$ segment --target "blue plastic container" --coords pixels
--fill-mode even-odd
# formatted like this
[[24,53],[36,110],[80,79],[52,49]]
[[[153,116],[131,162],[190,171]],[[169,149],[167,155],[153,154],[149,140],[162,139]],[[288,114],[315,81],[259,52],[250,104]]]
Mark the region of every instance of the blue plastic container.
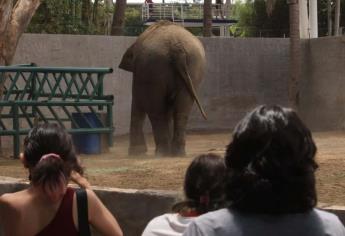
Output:
[[[100,134],[72,134],[72,137],[75,148],[77,152],[77,153],[90,154],[99,154],[101,151],[101,138]],[[97,128],[102,127],[101,123],[98,119],[96,114],[91,112],[87,112],[89,113],[72,113],[72,116],[77,124],[78,124],[80,128]],[[72,122],[72,128],[75,128],[73,124]]]

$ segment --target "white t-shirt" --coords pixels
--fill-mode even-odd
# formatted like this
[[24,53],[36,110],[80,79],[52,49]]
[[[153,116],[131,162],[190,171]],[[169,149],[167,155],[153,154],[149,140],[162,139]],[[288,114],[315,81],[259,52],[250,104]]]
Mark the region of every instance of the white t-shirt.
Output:
[[194,219],[182,236],[345,236],[345,229],[337,216],[327,212],[315,209],[307,213],[293,214],[277,215],[255,214],[241,213],[237,211],[225,209],[221,209],[213,212],[210,212]]
[[190,223],[195,217],[184,217],[176,213],[171,213],[173,214],[165,214],[157,217],[151,220],[146,227],[142,235],[143,236],[181,236]]

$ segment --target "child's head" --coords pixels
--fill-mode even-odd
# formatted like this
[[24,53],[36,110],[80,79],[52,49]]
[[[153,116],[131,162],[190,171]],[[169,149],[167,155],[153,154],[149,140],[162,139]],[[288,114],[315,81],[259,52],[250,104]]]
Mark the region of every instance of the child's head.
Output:
[[63,194],[72,170],[76,170],[78,172],[82,172],[82,169],[75,154],[72,141],[70,135],[66,132],[64,128],[56,124],[50,124],[46,123],[33,128],[25,139],[24,142],[24,149],[23,158],[24,164],[29,170],[31,183],[35,186],[41,186],[44,192],[50,195]]
[[[186,199],[187,207],[191,208],[195,208],[198,213],[201,214],[214,210],[218,209],[224,206],[224,201],[225,197],[224,190],[224,182],[226,171],[225,163],[223,158],[215,154],[210,153],[208,154],[203,154],[196,157],[192,162],[187,169],[184,182],[184,190]],[[176,211],[178,211],[181,209],[176,208],[172,208]]]

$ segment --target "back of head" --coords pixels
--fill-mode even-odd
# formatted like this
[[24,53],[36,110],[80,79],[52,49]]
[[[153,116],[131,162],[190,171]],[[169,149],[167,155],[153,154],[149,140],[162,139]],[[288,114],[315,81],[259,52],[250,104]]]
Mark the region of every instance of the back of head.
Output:
[[293,110],[276,106],[259,106],[241,120],[234,130],[233,139],[226,151],[226,164],[228,168],[228,185],[226,189],[228,199],[231,203],[233,208],[243,211],[258,213],[267,213],[272,214],[305,212],[313,208],[316,204],[315,175],[314,175],[317,165],[314,159],[316,151],[316,147],[309,131]]
[[82,173],[82,169],[79,164],[75,154],[72,141],[70,135],[66,132],[64,128],[56,124],[41,124],[30,131],[24,142],[24,151],[25,165],[29,170],[31,183],[35,186],[41,186],[44,192],[51,196],[57,196],[63,194],[66,185],[72,169]]
[[181,212],[184,206],[185,207],[196,210],[198,214],[201,214],[224,207],[225,203],[225,198],[224,189],[225,183],[224,183],[226,171],[225,163],[223,158],[215,154],[210,153],[197,156],[192,162],[187,169],[184,182],[184,189],[186,200],[187,201],[182,203],[174,206],[173,210]]

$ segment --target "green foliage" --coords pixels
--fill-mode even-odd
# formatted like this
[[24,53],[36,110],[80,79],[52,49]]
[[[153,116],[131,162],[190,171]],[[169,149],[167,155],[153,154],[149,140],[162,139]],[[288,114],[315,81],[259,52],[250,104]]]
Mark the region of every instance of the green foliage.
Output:
[[141,17],[141,8],[132,6],[127,6],[125,14],[125,35],[128,36],[136,36],[140,34],[144,31],[144,28]]
[[[82,0],[43,0],[32,20],[26,32],[35,33],[68,34],[106,34],[106,21],[107,15],[112,15],[115,7],[106,7],[103,0],[99,0],[98,2],[96,19],[91,18],[93,17],[94,6],[92,6],[91,12],[89,12],[90,18],[89,25],[84,24],[81,18],[82,4]],[[130,6],[126,8],[125,19],[125,34],[133,36],[135,35],[139,35],[143,30],[141,19],[141,9],[137,7],[132,7]],[[89,1],[94,4],[94,1]]]
[[272,13],[268,16],[266,9],[266,0],[248,0],[244,3],[237,1],[232,8],[232,16],[239,21],[237,24],[230,27],[230,32],[232,36],[239,37],[283,37],[287,35],[289,26],[288,7],[285,0],[277,0]]

